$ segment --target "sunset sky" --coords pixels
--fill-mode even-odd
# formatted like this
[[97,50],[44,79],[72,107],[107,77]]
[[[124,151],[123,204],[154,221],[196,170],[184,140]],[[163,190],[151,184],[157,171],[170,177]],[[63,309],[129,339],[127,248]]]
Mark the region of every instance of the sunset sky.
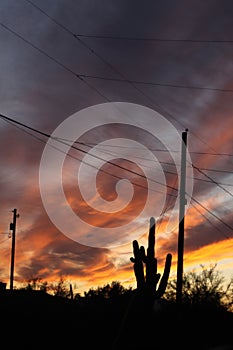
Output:
[[73,284],[78,293],[119,280],[125,287],[136,286],[132,263],[132,241],[136,239],[146,247],[150,215],[156,218],[156,254],[159,272],[163,272],[166,253],[172,253],[171,277],[176,277],[179,212],[179,194],[182,134],[187,128],[186,197],[184,256],[184,272],[216,264],[227,280],[233,276],[233,33],[233,2],[226,0],[179,0],[134,1],[122,0],[87,1],[83,0],[2,0],[0,4],[0,37],[1,43],[0,66],[1,77],[0,88],[0,194],[0,281],[6,282],[9,289],[12,238],[9,233],[15,207],[19,215],[16,227],[14,286],[18,288],[34,277],[50,283],[58,282],[61,277]]

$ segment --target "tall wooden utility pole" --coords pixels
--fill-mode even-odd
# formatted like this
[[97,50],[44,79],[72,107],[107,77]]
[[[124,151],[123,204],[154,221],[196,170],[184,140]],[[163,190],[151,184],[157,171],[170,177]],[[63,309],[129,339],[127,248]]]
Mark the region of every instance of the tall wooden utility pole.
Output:
[[182,298],[183,275],[183,264],[184,242],[184,228],[185,214],[186,196],[185,198],[186,190],[186,157],[187,135],[188,129],[186,129],[185,132],[182,132],[182,136],[181,157],[181,167],[180,184],[180,188],[179,195],[180,193],[179,202],[179,221],[178,244],[178,249],[177,272],[177,281],[176,300],[179,304],[181,302]]
[[10,290],[13,290],[14,271],[14,267],[15,249],[15,243],[16,225],[16,220],[19,216],[19,214],[17,214],[17,209],[14,209],[13,212],[13,221],[14,222],[10,223],[10,229],[12,232],[12,244],[11,257],[11,261],[10,278]]

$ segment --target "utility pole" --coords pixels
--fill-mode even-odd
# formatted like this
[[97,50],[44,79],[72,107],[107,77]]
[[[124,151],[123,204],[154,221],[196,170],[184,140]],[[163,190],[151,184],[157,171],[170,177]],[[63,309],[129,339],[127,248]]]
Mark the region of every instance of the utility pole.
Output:
[[177,270],[177,282],[176,299],[177,303],[180,303],[182,299],[183,275],[183,264],[184,242],[184,228],[185,214],[186,196],[185,198],[186,190],[186,156],[187,136],[188,128],[182,134],[181,157],[181,167],[180,186],[179,209],[179,222],[178,243],[178,247]]
[[13,221],[14,222],[10,223],[10,229],[12,232],[12,244],[11,257],[11,261],[10,278],[10,290],[13,290],[14,271],[14,267],[15,249],[15,243],[16,225],[16,220],[19,216],[19,214],[17,214],[17,209],[15,209],[11,212],[13,212]]

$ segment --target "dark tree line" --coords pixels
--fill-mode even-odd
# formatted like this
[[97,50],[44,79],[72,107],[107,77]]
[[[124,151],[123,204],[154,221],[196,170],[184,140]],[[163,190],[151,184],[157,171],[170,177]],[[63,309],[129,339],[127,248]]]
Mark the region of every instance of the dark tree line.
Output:
[[[192,271],[183,274],[183,292],[182,301],[186,306],[207,308],[211,307],[225,310],[233,312],[233,277],[227,282],[222,273],[217,268],[217,264],[207,267],[201,264],[201,272]],[[111,300],[121,297],[130,297],[137,291],[131,287],[126,288],[118,281],[113,281],[111,282],[95,288],[91,288],[83,293],[82,297],[80,293],[74,293],[73,298],[74,301],[84,300],[92,302],[98,301]],[[19,289],[30,290],[38,290],[46,292],[59,297],[71,299],[71,287],[69,282],[63,277],[56,283],[49,283],[39,278],[33,278],[29,280],[25,286]],[[167,284],[167,287],[162,299],[171,302],[175,302],[176,298],[176,279],[170,279]]]
[[[59,282],[50,284],[38,278],[34,278],[30,279],[24,289],[29,290],[40,290],[51,294],[55,296],[76,301],[85,301],[91,303],[95,302],[112,301],[121,298],[125,300],[133,296],[135,300],[135,305],[140,305],[144,308],[151,309],[157,300],[162,300],[173,304],[176,302],[177,288],[177,280],[169,278],[172,259],[172,255],[169,252],[166,257],[164,269],[162,275],[158,272],[157,259],[155,256],[155,221],[152,216],[149,223],[148,245],[146,250],[144,246],[140,246],[137,240],[132,241],[133,255],[130,260],[133,264],[133,270],[137,284],[136,289],[130,287],[126,288],[118,281],[113,281],[97,288],[92,288],[84,292],[84,297],[78,293],[74,294],[72,285],[66,281],[61,275]],[[182,297],[182,305],[188,308],[193,308],[220,309],[233,312],[233,277],[227,282],[220,271],[217,270],[217,264],[208,267],[201,265],[201,272],[192,271],[183,274]]]

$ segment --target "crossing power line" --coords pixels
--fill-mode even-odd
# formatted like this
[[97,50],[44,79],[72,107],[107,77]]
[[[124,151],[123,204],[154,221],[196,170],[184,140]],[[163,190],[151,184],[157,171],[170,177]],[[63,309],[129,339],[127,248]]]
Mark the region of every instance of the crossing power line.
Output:
[[[124,76],[113,64],[106,60],[103,56],[96,52],[92,47],[82,40],[80,34],[79,36],[73,32],[65,26],[60,22],[50,15],[40,7],[30,0],[24,0],[48,18],[54,23],[73,37],[74,37],[86,48],[93,54],[109,67],[123,79],[138,91],[142,96],[146,97],[148,101],[154,105],[167,116],[168,116],[177,122],[181,125],[184,130],[187,126],[185,125],[176,118],[163,107],[161,106],[150,97],[142,90],[139,87],[134,81],[131,81]],[[217,87],[200,87],[188,85],[186,86],[184,85],[170,84],[169,83],[170,87],[183,88],[187,88],[210,90],[218,92],[233,92],[233,90],[229,89],[224,89]],[[84,82],[91,88],[97,92],[100,96],[105,98],[107,101],[111,101],[95,87],[91,84],[87,82],[87,75],[85,79],[84,75],[78,74],[79,79],[84,79]],[[214,42],[216,43],[231,42],[231,40],[202,40],[202,42]],[[198,134],[191,132],[195,137],[205,144],[207,144],[206,141],[202,140]],[[188,39],[186,41],[190,40],[190,42],[197,42],[197,40]],[[163,84],[164,86],[169,84]]]
[[[10,28],[6,25],[0,22],[0,24],[3,28],[19,38],[39,52],[44,55],[58,65],[80,80],[84,82],[89,88],[97,93],[101,97],[105,100],[111,102],[111,100],[104,94],[92,84],[88,80],[87,78],[84,78],[84,75],[79,74],[72,70],[61,62],[37,46],[26,39],[15,31]],[[29,0],[24,0],[33,6],[61,28],[74,37],[77,38],[77,35],[75,34],[66,27],[51,16],[38,6],[33,3],[33,2]],[[177,122],[184,128],[186,127],[183,123],[176,118],[163,107],[156,103],[157,108],[171,118]],[[147,97],[148,100],[154,104],[154,100],[149,97],[140,89],[136,86],[134,82],[127,79],[127,83],[128,82],[135,87],[136,87],[137,91],[141,92],[144,97]],[[91,48],[85,44],[85,45],[89,50],[100,58],[102,57],[98,54]],[[193,132],[191,132],[195,137],[205,144],[208,144]],[[221,88],[211,88],[217,91]],[[114,68],[112,64],[109,65]],[[105,59],[104,61],[109,64]],[[183,85],[182,88],[186,88]],[[227,90],[226,92],[232,92]],[[195,88],[200,88],[198,87],[192,87]]]
[[[27,129],[45,137],[49,138],[53,136],[49,134],[27,125],[9,117],[2,114],[0,114],[0,118],[14,125],[15,123],[21,130],[26,131],[20,128],[22,127],[26,129]],[[191,196],[190,198],[203,209],[228,228],[228,229],[233,230],[233,227],[227,223],[209,209],[198,201],[194,196]],[[173,194],[172,191],[174,191],[178,192],[178,189],[176,187],[168,185],[165,186],[171,190],[171,192],[166,194],[168,194],[168,196],[177,197],[177,195]],[[117,166],[116,167],[127,171],[132,172],[131,169],[119,166],[120,165],[113,162],[112,163],[111,165]],[[78,148],[72,144],[72,145],[68,144],[70,147],[75,149],[84,153],[88,153],[88,151]],[[120,179],[122,179],[116,175],[117,174],[111,172],[107,172],[107,174]],[[67,155],[70,156],[70,157],[83,162],[83,160],[75,157],[69,154]],[[133,172],[133,174],[146,178],[145,176],[139,173],[135,172]],[[55,138],[55,140],[59,143],[64,143],[64,141],[59,139],[60,138]],[[145,189],[147,188],[145,186],[136,183],[132,183],[134,184]],[[30,131],[28,135],[38,138],[35,134],[34,136]],[[163,184],[158,182],[153,179],[151,180],[153,181],[160,184],[161,185],[165,185]],[[85,162],[85,164],[90,165],[88,166],[94,167],[93,165]],[[63,151],[56,147],[56,150],[61,152]],[[40,138],[39,139],[40,141],[45,142],[47,142],[46,141]],[[106,171],[102,169],[97,169],[104,172],[106,172]],[[107,161],[105,162],[109,162],[104,159],[103,157],[102,160]],[[91,156],[95,157],[95,154]],[[187,192],[185,194],[189,196]],[[174,175],[178,175],[176,174],[174,173]],[[158,192],[157,189],[156,192]]]

